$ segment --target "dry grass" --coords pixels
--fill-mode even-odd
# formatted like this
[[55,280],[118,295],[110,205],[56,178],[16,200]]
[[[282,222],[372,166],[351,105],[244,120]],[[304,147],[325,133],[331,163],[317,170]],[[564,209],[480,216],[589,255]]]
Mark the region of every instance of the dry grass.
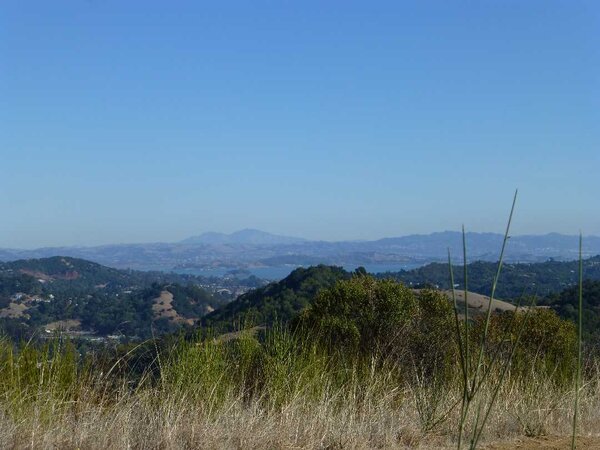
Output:
[[63,320],[51,322],[45,325],[44,328],[45,330],[54,331],[62,330],[67,331],[79,330],[81,326],[81,320],[76,320],[70,319],[68,320]]
[[[468,306],[469,308],[481,313],[486,313],[490,304],[490,297],[480,294],[472,292],[468,292],[467,296]],[[498,299],[493,299],[491,303],[493,312],[515,311],[517,309],[515,305]],[[456,291],[455,294],[458,304],[464,307],[465,299],[464,291]],[[452,291],[444,291],[449,298],[452,298]]]
[[11,302],[7,307],[0,309],[0,318],[20,318],[26,316],[25,312],[29,309],[25,304],[19,303]]
[[[23,401],[18,414],[14,414],[15,398],[5,395],[0,403],[0,438],[3,448],[118,449],[242,448],[247,449],[280,448],[339,449],[394,448],[456,448],[456,428],[460,408],[453,407],[445,420],[430,428],[424,415],[431,414],[438,420],[461,396],[460,386],[444,390],[413,382],[398,390],[384,374],[373,374],[369,382],[350,382],[337,389],[324,378],[317,378],[322,384],[316,397],[308,385],[289,385],[291,395],[282,403],[271,402],[266,396],[248,398],[234,388],[221,393],[219,403],[195,396],[193,392],[166,384],[133,390],[123,385],[103,397],[100,384],[83,383],[75,395],[63,400],[50,395],[40,395],[33,401]],[[508,381],[501,391],[480,445],[495,448],[530,448],[527,443],[544,442],[551,448],[560,448],[571,429],[572,393],[556,387],[548,380],[533,379],[524,383]],[[600,378],[588,380],[581,397],[581,433],[588,449],[600,442]],[[216,390],[209,386],[207,396]]]
[[157,298],[153,299],[152,311],[153,311],[155,318],[165,318],[174,323],[186,323],[189,325],[193,325],[197,319],[191,318],[186,319],[178,314],[173,305],[174,298],[172,293],[164,289]]

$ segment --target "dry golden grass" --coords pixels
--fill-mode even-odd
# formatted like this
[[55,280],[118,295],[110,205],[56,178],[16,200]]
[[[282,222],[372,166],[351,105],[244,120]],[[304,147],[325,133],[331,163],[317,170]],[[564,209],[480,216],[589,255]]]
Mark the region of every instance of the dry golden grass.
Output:
[[25,317],[25,312],[29,309],[25,304],[19,303],[11,302],[7,307],[0,309],[0,318],[18,318]]
[[[438,401],[435,415],[439,418],[460,396],[459,388],[441,392],[429,387],[416,384],[400,389],[380,390],[375,381],[374,388],[358,392],[359,386],[348,386],[342,390],[324,390],[320,397],[314,398],[299,390],[285,403],[277,406],[261,398],[249,399],[230,391],[214,410],[204,399],[196,399],[179,391],[158,387],[129,391],[126,386],[102,400],[97,390],[86,391],[84,387],[75,401],[62,402],[41,396],[19,415],[0,413],[0,440],[3,448],[76,449],[233,449],[282,449],[292,448],[323,449],[412,448],[454,448],[459,408],[454,408],[445,420],[426,430],[422,408],[417,408],[417,402],[433,405],[434,397]],[[529,446],[540,442],[548,448],[564,448],[571,426],[572,392],[563,392],[545,381],[535,380],[527,383],[509,383],[502,389],[480,445],[495,449],[518,448],[536,448]],[[587,448],[592,448],[600,442],[600,384],[597,379],[588,382],[581,398],[581,438]],[[8,405],[4,398],[0,411],[6,411]]]
[[174,298],[172,293],[166,290],[162,290],[159,297],[153,299],[152,311],[153,311],[155,318],[165,318],[174,323],[186,323],[192,326],[197,319],[190,318],[186,319],[178,314],[173,305]]

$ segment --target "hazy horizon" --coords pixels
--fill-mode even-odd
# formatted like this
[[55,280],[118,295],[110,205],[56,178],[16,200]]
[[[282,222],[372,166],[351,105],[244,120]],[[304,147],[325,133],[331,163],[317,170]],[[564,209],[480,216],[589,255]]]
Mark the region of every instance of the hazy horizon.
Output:
[[[136,245],[159,244],[178,244],[186,239],[213,233],[226,235],[230,235],[237,232],[249,230],[264,232],[272,235],[293,238],[303,239],[309,242],[361,242],[374,241],[387,238],[398,238],[416,236],[420,235],[425,236],[438,233],[460,233],[460,230],[438,230],[425,233],[414,233],[379,236],[367,239],[332,239],[310,238],[303,236],[272,232],[253,228],[246,228],[238,230],[234,230],[230,232],[223,232],[210,230],[183,237],[179,239],[148,241],[124,241],[106,242],[95,244],[64,244],[37,246],[19,247],[0,247],[2,249],[27,250],[33,250],[46,248],[91,247],[96,247],[116,245]],[[549,231],[544,233],[511,233],[512,237],[535,236],[543,236],[553,234],[559,234],[563,236],[577,237],[578,235],[574,233],[560,233],[553,231]],[[471,233],[480,234],[495,234],[502,237],[502,230],[492,231],[466,230],[467,234]],[[584,234],[584,243],[586,237],[598,238],[599,236],[592,234]]]
[[512,234],[579,233],[600,235],[599,183],[600,155],[600,4],[588,1],[507,2],[464,5],[460,2],[398,3],[327,2],[199,4],[195,2],[59,2],[5,2],[0,20],[0,147],[3,157],[0,166],[0,248],[21,248],[177,241],[210,230],[229,232],[250,227],[278,234],[333,241],[366,240],[455,229],[503,233],[515,187],[520,191]]

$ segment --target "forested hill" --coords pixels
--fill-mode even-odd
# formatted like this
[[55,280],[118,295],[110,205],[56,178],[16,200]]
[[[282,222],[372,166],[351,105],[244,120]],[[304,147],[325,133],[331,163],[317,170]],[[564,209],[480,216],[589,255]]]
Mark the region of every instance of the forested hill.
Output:
[[222,331],[230,331],[240,328],[255,325],[270,325],[278,321],[285,322],[294,317],[308,305],[320,290],[333,286],[338,280],[350,278],[352,274],[339,267],[320,265],[307,268],[299,268],[295,270],[285,279],[251,291],[239,297],[234,301],[204,317],[201,321],[202,325]]
[[[583,284],[583,326],[584,338],[589,341],[600,343],[600,281],[589,280],[585,280]],[[576,322],[578,318],[578,303],[579,285],[574,285],[558,293],[551,294],[539,303],[550,306],[553,309],[563,318]]]
[[133,272],[123,271],[107,267],[88,261],[75,258],[61,257],[46,258],[14,261],[0,264],[0,275],[4,280],[15,277],[20,277],[24,279],[28,277],[42,285],[46,283],[60,284],[66,282],[73,287],[85,288],[107,283],[116,286],[139,281]]
[[[525,291],[543,297],[552,293],[556,293],[576,284],[578,277],[578,261],[555,261],[551,260],[543,263],[522,263],[518,264],[510,263],[504,264],[496,293],[498,298],[509,299],[518,298]],[[391,278],[411,286],[429,285],[443,289],[450,288],[448,264],[440,263],[433,263],[416,269],[378,274],[379,278]],[[497,269],[497,263],[479,261],[468,264],[468,270],[469,290],[486,295],[490,294],[493,278]],[[584,260],[584,278],[591,280],[600,280],[600,255]],[[464,279],[462,266],[454,266],[455,282],[462,288]]]
[[[337,280],[350,278],[352,274],[338,267],[321,265],[313,267],[297,269],[286,278],[276,283],[248,292],[232,302],[202,318],[202,326],[215,328],[223,332],[254,325],[268,325],[278,321],[287,322],[308,305],[319,290],[333,286]],[[505,264],[497,287],[496,298],[510,301],[519,297],[523,294],[537,294],[542,303],[549,294],[557,294],[577,284],[578,261],[567,262],[549,261],[542,263],[520,264]],[[430,286],[447,290],[450,286],[448,264],[434,263],[417,269],[392,273],[378,274],[378,278],[391,278],[412,287]],[[473,262],[468,265],[469,291],[485,295],[490,294],[493,277],[497,269],[497,263],[483,262]],[[600,280],[600,256],[584,260],[584,273],[586,278],[592,280]],[[455,282],[463,288],[463,267],[454,266]],[[558,311],[564,318],[569,315],[563,310]]]
[[129,286],[148,286],[154,283],[201,284],[208,285],[218,283],[225,287],[241,284],[250,287],[256,287],[262,285],[262,281],[253,276],[243,280],[232,279],[228,280],[216,277],[206,277],[188,274],[179,274],[171,272],[149,271],[139,271],[127,269],[116,269],[83,259],[59,256],[46,258],[19,260],[10,262],[0,262],[0,295],[5,290],[4,294],[8,293],[7,288],[10,284],[19,280],[24,283],[33,283],[38,289],[46,283],[51,283],[54,289],[64,285],[67,289],[91,289],[101,285],[104,290],[119,289]]
[[[116,334],[143,339],[155,333],[167,333],[198,324],[222,331],[229,331],[252,325],[269,325],[290,320],[311,303],[320,290],[333,286],[337,281],[350,278],[353,274],[339,267],[322,265],[296,269],[285,279],[247,292],[228,304],[222,296],[202,287],[205,280],[191,276],[114,269],[84,260],[64,257],[18,261],[0,264],[0,332],[23,337],[63,328],[70,329],[73,335],[107,336]],[[505,264],[497,291],[497,298],[508,300],[519,297],[526,288],[529,294],[537,293],[543,303],[550,305],[563,317],[572,318],[578,263],[550,261],[536,264]],[[431,264],[414,270],[380,274],[380,278],[391,278],[413,287],[432,286],[444,289],[449,287],[448,265],[444,264]],[[600,256],[584,260],[584,276],[588,281],[586,292],[590,299],[587,330],[596,325],[600,300],[596,301],[598,286],[588,283],[600,279]],[[488,295],[496,269],[496,263],[475,262],[468,265],[470,291]],[[454,268],[456,282],[462,288],[462,266]]]
[[0,331],[12,336],[27,337],[34,335],[43,335],[57,329],[67,329],[73,336],[102,337],[114,334],[130,337],[145,338],[155,333],[173,332],[182,327],[193,326],[200,317],[223,304],[225,299],[198,286],[200,280],[193,277],[155,272],[144,272],[117,270],[84,260],[65,257],[43,258],[45,259],[24,260],[0,264]]

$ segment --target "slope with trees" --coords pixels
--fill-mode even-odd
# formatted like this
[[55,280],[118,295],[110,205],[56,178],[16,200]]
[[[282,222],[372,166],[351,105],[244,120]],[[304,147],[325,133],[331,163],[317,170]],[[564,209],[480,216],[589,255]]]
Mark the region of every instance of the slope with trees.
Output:
[[283,280],[246,293],[234,301],[204,317],[201,322],[203,326],[229,331],[252,325],[270,325],[276,322],[287,322],[308,306],[318,292],[323,289],[333,286],[337,280],[350,278],[351,274],[340,267],[320,265],[308,268],[298,268]]
[[[197,285],[201,279],[191,276],[153,272],[148,273],[109,268],[89,261],[64,257],[54,257],[45,259],[25,260],[0,264],[0,329],[14,337],[27,337],[48,330],[64,327],[72,328],[79,335],[104,336],[115,334],[128,337],[145,338],[155,333],[169,333],[187,325],[191,325],[203,315],[225,303],[227,299],[221,295],[212,293]],[[168,314],[162,315],[153,310],[153,306],[163,290],[172,295],[172,304],[168,305]]]
[[[504,264],[496,293],[499,298],[508,299],[515,299],[524,294],[536,294],[541,297],[557,292],[577,284],[578,261],[558,261],[550,260],[542,263],[510,263]],[[378,274],[379,278],[391,278],[411,286],[431,286],[442,289],[450,289],[448,264],[442,263],[433,263],[416,269]],[[468,264],[469,290],[486,295],[490,295],[493,278],[497,269],[497,263],[477,261]],[[600,255],[584,260],[584,278],[592,280],[600,280]],[[459,288],[463,287],[463,273],[462,266],[454,266],[455,281]]]

